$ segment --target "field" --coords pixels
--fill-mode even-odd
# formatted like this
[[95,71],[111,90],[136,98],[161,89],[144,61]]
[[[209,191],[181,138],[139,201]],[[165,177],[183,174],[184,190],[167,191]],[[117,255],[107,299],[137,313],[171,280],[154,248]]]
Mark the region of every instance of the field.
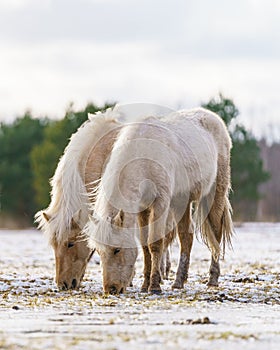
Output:
[[225,258],[221,263],[221,275],[219,288],[207,288],[206,284],[208,272],[210,255],[206,247],[197,240],[193,246],[189,280],[183,291],[172,291],[171,286],[177,261],[178,247],[176,243],[172,248],[172,273],[169,281],[164,282],[162,296],[139,293],[142,280],[142,260],[140,254],[137,264],[137,272],[133,285],[124,296],[103,296],[102,291],[102,279],[98,256],[94,256],[88,267],[85,279],[79,291],[58,292],[53,281],[54,273],[54,262],[53,253],[41,233],[35,230],[17,231],[0,231],[1,248],[0,263],[0,349],[149,349],[248,349],[279,349],[280,339],[280,224],[251,224],[247,223],[236,228],[233,251],[227,250]]

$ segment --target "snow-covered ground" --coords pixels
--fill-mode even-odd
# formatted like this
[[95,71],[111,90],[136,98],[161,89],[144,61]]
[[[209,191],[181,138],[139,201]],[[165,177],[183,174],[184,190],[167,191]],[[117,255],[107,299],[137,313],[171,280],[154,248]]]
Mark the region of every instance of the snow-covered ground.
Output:
[[[158,296],[139,293],[142,280],[142,263],[140,255],[137,265],[137,272],[133,285],[125,295],[118,296],[103,296],[102,291],[101,269],[96,255],[89,265],[80,291],[58,292],[53,281],[54,273],[54,261],[52,249],[48,246],[41,233],[35,230],[21,231],[0,231],[0,349],[167,349],[262,349],[280,349],[280,224],[245,224],[236,228],[233,251],[227,250],[225,260],[221,262],[221,275],[219,288],[206,288],[210,254],[204,245],[196,241],[193,248],[189,280],[183,291],[172,291],[171,286],[174,276],[173,272],[169,281],[165,281],[162,295]],[[172,249],[172,267],[175,272],[178,252],[176,244]]]

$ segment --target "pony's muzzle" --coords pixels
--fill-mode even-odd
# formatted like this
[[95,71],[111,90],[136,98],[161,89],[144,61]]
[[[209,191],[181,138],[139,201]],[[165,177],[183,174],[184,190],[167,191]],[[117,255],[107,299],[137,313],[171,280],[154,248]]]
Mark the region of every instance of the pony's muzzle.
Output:
[[73,282],[68,283],[65,281],[64,280],[62,284],[58,286],[59,289],[63,291],[71,289],[77,289],[78,287],[78,283],[77,279],[74,278],[72,281]]

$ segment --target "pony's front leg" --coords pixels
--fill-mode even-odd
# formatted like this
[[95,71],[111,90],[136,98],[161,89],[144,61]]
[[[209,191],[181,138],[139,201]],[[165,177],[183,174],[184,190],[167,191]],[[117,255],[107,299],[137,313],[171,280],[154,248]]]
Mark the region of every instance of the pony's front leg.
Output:
[[149,287],[150,283],[151,269],[151,255],[148,247],[147,245],[142,247],[143,251],[144,261],[144,281],[141,288],[141,292],[145,292],[144,293],[148,292]]
[[180,289],[184,288],[184,284],[187,280],[190,261],[190,255],[192,247],[193,241],[193,235],[191,221],[191,204],[189,203],[185,212],[183,216],[178,225],[178,233],[180,244],[180,255],[179,262],[176,274],[176,279],[172,286],[172,289]]
[[140,239],[143,252],[144,264],[144,272],[143,270],[144,277],[144,281],[141,288],[141,292],[148,292],[149,284],[150,284],[151,266],[151,256],[148,245],[148,231],[149,219],[150,211],[148,210],[144,210],[144,211],[138,214],[138,222],[140,230]]
[[161,293],[161,289],[160,285],[161,279],[161,275],[160,270],[163,251],[165,231],[166,231],[166,226],[169,209],[169,203],[167,203],[161,199],[159,199],[154,202],[153,206],[150,211],[149,220],[148,243],[149,250],[151,255],[151,270],[150,283],[148,291],[157,294]]
[[163,248],[163,239],[161,239],[157,241],[150,244],[149,245],[149,249],[151,256],[151,267],[150,284],[148,290],[150,292],[154,294],[159,294],[161,293],[161,289],[160,285],[161,279],[160,267],[161,263]]

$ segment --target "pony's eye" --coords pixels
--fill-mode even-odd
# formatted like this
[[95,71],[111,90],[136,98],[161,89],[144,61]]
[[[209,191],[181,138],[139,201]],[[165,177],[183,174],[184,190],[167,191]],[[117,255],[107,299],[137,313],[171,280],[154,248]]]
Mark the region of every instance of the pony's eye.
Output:
[[70,248],[74,246],[74,243],[72,242],[68,242],[67,247]]
[[116,248],[114,251],[114,255],[118,254],[119,253],[121,249],[120,248]]

